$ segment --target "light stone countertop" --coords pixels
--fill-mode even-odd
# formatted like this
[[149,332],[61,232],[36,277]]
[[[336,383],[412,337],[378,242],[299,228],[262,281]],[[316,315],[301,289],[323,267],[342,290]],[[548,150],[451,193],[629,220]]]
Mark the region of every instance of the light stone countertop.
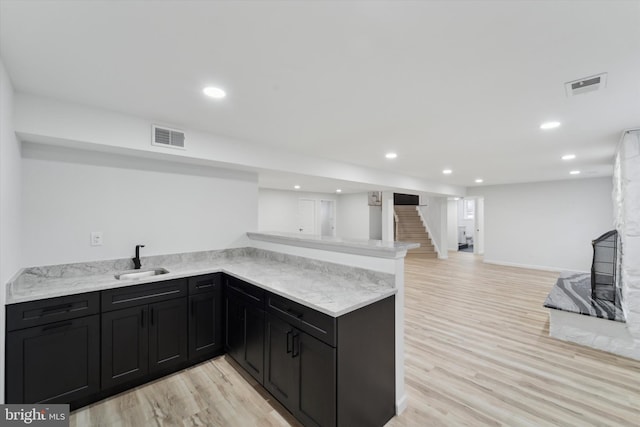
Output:
[[419,243],[391,241],[356,239],[338,237],[279,232],[247,232],[247,235],[250,239],[274,243],[278,243],[287,245],[317,249],[382,258],[391,258],[396,259],[405,257],[407,250],[420,247]]
[[241,248],[228,250],[201,252],[142,258],[142,270],[157,267],[165,267],[170,273],[137,280],[118,280],[113,276],[120,271],[131,269],[130,260],[126,259],[30,268],[26,269],[7,285],[6,303],[11,304],[55,297],[135,285],[216,272],[223,272],[331,316],[337,317],[395,294],[394,275],[330,263],[253,248]]

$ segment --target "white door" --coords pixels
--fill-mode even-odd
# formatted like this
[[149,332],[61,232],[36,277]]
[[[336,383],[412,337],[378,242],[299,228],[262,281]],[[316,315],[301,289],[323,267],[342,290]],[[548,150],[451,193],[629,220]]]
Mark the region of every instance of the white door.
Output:
[[484,254],[484,198],[481,197],[476,199],[476,206],[474,230],[475,230],[474,243],[474,253],[480,255]]
[[298,232],[305,234],[316,234],[315,223],[316,225],[316,204],[315,200],[307,199],[299,199],[298,210]]
[[321,236],[335,236],[335,216],[334,212],[335,208],[334,200],[321,200],[320,203],[321,227]]

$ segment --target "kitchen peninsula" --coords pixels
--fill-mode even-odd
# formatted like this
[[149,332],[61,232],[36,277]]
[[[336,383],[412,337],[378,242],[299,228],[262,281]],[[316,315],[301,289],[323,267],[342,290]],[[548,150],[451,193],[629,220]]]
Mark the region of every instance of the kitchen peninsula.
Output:
[[[169,272],[135,280],[117,280],[116,273],[132,268],[130,259],[26,268],[7,287],[7,328],[8,400],[18,403],[67,402],[76,408],[223,353],[229,354],[304,424],[325,425],[383,424],[404,406],[402,341],[403,257],[415,244],[356,241],[264,233],[248,233],[249,247],[212,251],[142,257],[142,270],[163,269]],[[33,390],[38,380],[24,373],[44,362],[36,358],[46,344],[47,363],[62,363],[62,367],[47,366],[47,371],[64,373],[65,357],[55,357],[66,348],[51,348],[52,335],[69,340],[78,364],[87,364],[74,387],[49,380],[46,389]],[[130,339],[148,356],[128,358],[115,348]],[[217,333],[198,327],[204,308],[210,306],[203,319],[213,318]],[[198,346],[198,339],[211,335],[210,343]],[[133,329],[139,333],[134,338],[126,334]],[[143,334],[146,347],[137,340]]]

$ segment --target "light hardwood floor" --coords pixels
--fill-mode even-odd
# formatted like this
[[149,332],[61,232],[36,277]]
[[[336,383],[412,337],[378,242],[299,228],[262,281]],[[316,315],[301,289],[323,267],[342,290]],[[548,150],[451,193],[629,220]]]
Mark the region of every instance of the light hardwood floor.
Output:
[[[488,265],[472,254],[456,253],[448,260],[408,258],[406,264],[405,360],[408,407],[402,415],[391,420],[387,426],[548,426],[640,426],[640,362],[557,340],[548,337],[548,315],[542,304],[556,277],[556,273]],[[71,417],[71,426],[136,426],[159,425],[214,426],[298,426],[295,420],[263,389],[238,371],[235,364],[225,356],[213,360],[74,412]]]

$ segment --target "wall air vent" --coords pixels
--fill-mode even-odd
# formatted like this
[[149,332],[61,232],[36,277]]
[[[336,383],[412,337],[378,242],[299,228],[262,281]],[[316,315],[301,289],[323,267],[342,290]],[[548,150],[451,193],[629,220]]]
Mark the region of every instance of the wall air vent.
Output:
[[602,73],[597,75],[596,75],[565,83],[565,86],[567,97],[570,97],[587,93],[601,90],[606,87],[607,79],[607,73]]
[[183,131],[152,125],[152,145],[172,148],[185,149],[185,135]]

